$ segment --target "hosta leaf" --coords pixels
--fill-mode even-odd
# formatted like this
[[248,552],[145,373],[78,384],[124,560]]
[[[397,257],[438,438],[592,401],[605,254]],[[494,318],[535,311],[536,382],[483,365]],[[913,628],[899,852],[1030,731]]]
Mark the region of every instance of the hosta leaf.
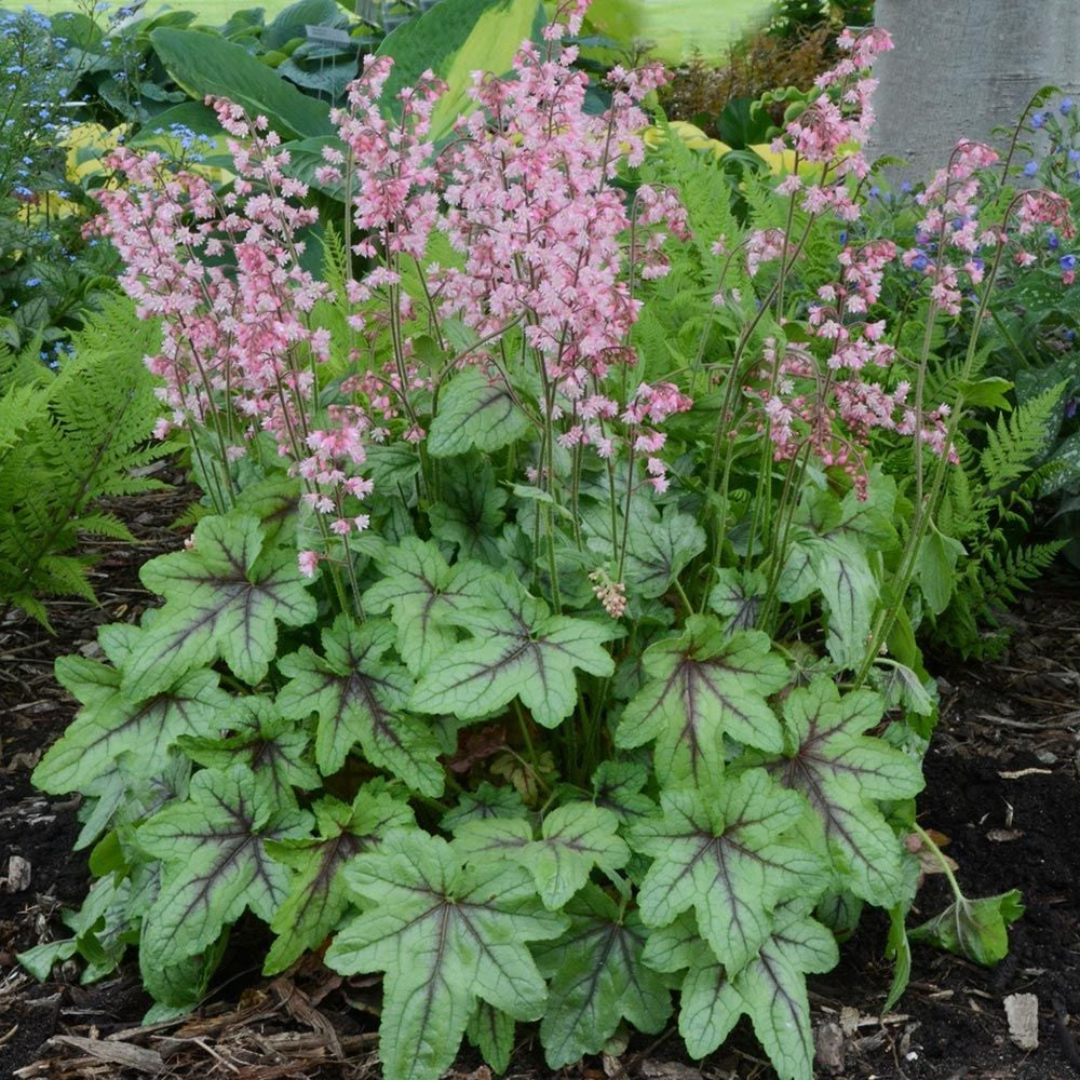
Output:
[[435,1080],[451,1065],[479,998],[521,1020],[537,1020],[543,1013],[547,989],[525,943],[557,937],[567,926],[565,918],[542,908],[526,870],[505,860],[467,866],[447,841],[418,832],[391,832],[378,852],[358,855],[344,871],[346,880],[367,909],[339,933],[325,956],[328,965],[343,974],[385,971],[379,1053],[387,1080]]
[[585,885],[595,865],[610,875],[625,865],[631,855],[627,845],[617,834],[619,822],[614,813],[588,803],[576,802],[557,808],[544,818],[541,838],[533,840],[531,826],[523,819],[494,819],[470,822],[459,827],[455,843],[458,849],[472,856],[495,852],[524,866],[531,874],[545,906],[550,910],[558,910]]
[[575,668],[603,677],[614,672],[614,663],[602,644],[620,635],[620,628],[563,616],[551,616],[545,602],[527,595],[505,583],[499,590],[503,610],[462,614],[457,619],[475,635],[472,641],[460,643],[451,652],[438,657],[418,684],[410,704],[420,712],[454,714],[463,719],[478,718],[497,711],[517,696],[531,710],[533,718],[544,727],[554,727],[573,712],[578,700]]
[[188,671],[223,659],[236,676],[253,686],[263,679],[277,648],[277,621],[298,627],[315,619],[316,601],[306,590],[292,551],[275,549],[261,556],[263,528],[254,516],[236,513],[204,518],[195,529],[193,550],[161,556],[145,564],[140,575],[145,587],[166,597],[166,602],[138,643],[123,669],[125,694],[130,698],[147,697],[171,686]]
[[319,835],[313,838],[268,841],[265,846],[271,858],[286,865],[293,871],[288,894],[271,921],[271,928],[278,936],[266,957],[263,973],[269,975],[285,970],[306,950],[317,948],[337,926],[350,904],[340,870],[353,856],[376,847],[381,837],[393,828],[407,828],[415,824],[409,807],[384,792],[372,794],[362,788],[350,806],[330,796],[317,800],[312,806]]
[[841,696],[831,679],[818,676],[809,687],[795,689],[785,702],[784,713],[789,728],[785,758],[773,768],[786,787],[802,791],[812,804],[842,883],[858,896],[881,907],[890,907],[898,901],[902,884],[901,843],[873,801],[911,798],[924,786],[918,762],[879,739],[863,734],[881,720],[883,703],[879,695],[865,689]]
[[[693,517],[668,506],[660,514],[650,500],[635,496],[628,519],[630,528],[625,563],[625,582],[632,591],[645,598],[659,597],[665,593],[678,573],[705,547],[706,534]],[[611,530],[611,517],[606,507],[592,506],[583,513],[582,524],[588,538],[588,546],[614,564],[619,560]]]
[[398,544],[376,555],[374,559],[385,577],[365,592],[363,599],[365,610],[370,614],[381,614],[391,610],[396,633],[397,651],[414,676],[424,672],[435,658],[450,649],[459,637],[449,619],[455,612],[492,607],[487,584],[492,579],[492,571],[480,562],[464,561],[450,567],[435,543],[422,541],[415,537],[407,537]]
[[300,719],[314,712],[318,717],[315,750],[318,767],[325,776],[339,770],[354,747],[359,743],[367,760],[377,767],[387,769],[420,793],[434,797],[443,793],[444,773],[437,760],[442,748],[430,724],[404,711],[414,680],[401,665],[384,657],[395,643],[395,628],[386,620],[377,619],[358,624],[343,613],[322,633],[323,657],[306,646],[278,661],[279,670],[292,680],[278,693],[277,705],[284,715]]
[[182,736],[179,741],[180,748],[194,761],[204,766],[224,771],[236,763],[246,765],[266,781],[277,807],[289,808],[297,806],[293,788],[312,790],[321,786],[321,778],[308,758],[309,735],[291,721],[282,717],[268,698],[253,696],[237,700],[233,721],[226,721],[235,733],[227,738]]
[[572,924],[565,934],[553,943],[533,948],[540,968],[551,981],[548,1007],[541,1024],[540,1033],[548,1066],[555,1070],[579,1060],[583,1055],[599,1053],[624,1018],[640,1032],[654,1034],[662,1030],[672,1010],[670,994],[661,977],[641,961],[646,932],[635,912],[624,913],[602,890],[590,885],[567,904],[566,911]]
[[788,683],[787,667],[781,657],[771,653],[770,637],[758,631],[741,631],[728,638],[714,616],[690,616],[683,634],[656,642],[645,651],[643,662],[650,679],[626,707],[616,733],[616,745],[633,748],[655,739],[654,762],[661,783],[689,781],[696,784],[709,775],[719,775],[723,767],[725,734],[748,746],[777,751],[783,747],[782,726],[765,699]]
[[183,965],[206,949],[248,908],[269,923],[287,895],[289,876],[287,868],[267,857],[265,841],[304,837],[310,833],[311,817],[304,811],[276,808],[269,782],[242,765],[235,765],[226,772],[205,769],[192,778],[188,801],[166,807],[139,827],[136,840],[144,853],[163,861],[161,889],[143,921],[140,959],[143,972]]
[[163,763],[181,735],[209,736],[227,723],[231,699],[219,687],[216,673],[200,669],[181,676],[173,686],[149,698],[132,702],[121,693],[121,675],[115,668],[76,655],[58,659],[55,673],[61,684],[84,703],[75,721],[44,757],[34,772],[33,781],[38,788],[56,794],[87,789],[91,782],[105,775],[116,775],[117,760],[123,755],[128,776],[151,776],[161,771]]
[[679,790],[662,792],[663,819],[636,824],[631,831],[632,845],[654,859],[638,894],[642,919],[649,927],[663,927],[674,921],[679,914],[694,907],[703,936],[720,960],[732,971],[740,969],[756,953],[772,929],[771,912],[780,899],[821,888],[824,878],[820,860],[812,851],[790,842],[787,836],[806,814],[805,800],[791,792],[786,792],[762,770],[754,769],[701,790]]
[[428,451],[435,457],[448,457],[475,449],[485,452],[495,451],[524,437],[531,429],[529,418],[515,401],[501,378],[489,379],[479,367],[472,366],[457,372],[439,399],[438,411],[431,424],[427,442]]

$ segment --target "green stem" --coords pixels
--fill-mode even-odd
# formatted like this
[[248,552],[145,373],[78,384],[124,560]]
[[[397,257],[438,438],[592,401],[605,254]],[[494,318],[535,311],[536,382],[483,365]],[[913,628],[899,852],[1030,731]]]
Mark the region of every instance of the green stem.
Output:
[[928,848],[938,861],[954,895],[958,901],[963,899],[963,895],[948,861],[930,835],[916,822],[912,822],[912,829],[918,835],[924,846]]

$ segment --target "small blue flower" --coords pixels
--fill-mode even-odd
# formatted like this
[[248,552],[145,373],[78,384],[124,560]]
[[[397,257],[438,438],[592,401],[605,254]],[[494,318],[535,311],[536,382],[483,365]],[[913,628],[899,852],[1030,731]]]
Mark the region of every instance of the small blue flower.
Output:
[[869,188],[868,194],[870,198],[878,198],[881,193],[880,188],[876,185],[874,185]]
[[1024,165],[1023,172],[1024,176],[1030,178],[1036,176],[1039,167],[1037,161],[1033,160]]
[[1069,254],[1061,257],[1059,263],[1063,271],[1070,272],[1076,269],[1079,261],[1076,255]]
[[42,282],[40,278],[33,278],[27,279],[26,283],[27,287],[34,288],[40,286]]
[[901,184],[900,189],[902,193],[906,194],[910,193],[912,189],[912,185],[910,181],[905,179]]
[[913,269],[919,272],[924,272],[929,265],[929,260],[926,255],[920,253],[920,254],[913,259],[911,265]]
[[1031,119],[1031,127],[1036,130],[1041,129],[1045,123],[1047,115],[1045,112],[1036,112]]
[[848,234],[846,230],[842,230],[839,234],[838,238],[840,245],[846,245],[848,238]]
[[1064,332],[1064,339],[1069,342],[1072,342],[1075,338],[1077,332],[1073,329],[1069,329]]
[[1074,164],[1080,161],[1080,149],[1070,149],[1067,156],[1069,163]]
[[1074,104],[1071,98],[1065,97],[1060,104],[1059,110],[1062,115],[1068,115],[1072,109]]
[[1059,237],[1052,231],[1047,235],[1047,247],[1051,250],[1055,250],[1059,247],[1060,241]]
[[1064,412],[1065,418],[1070,419],[1076,414],[1078,402],[1076,398],[1069,398],[1066,402]]

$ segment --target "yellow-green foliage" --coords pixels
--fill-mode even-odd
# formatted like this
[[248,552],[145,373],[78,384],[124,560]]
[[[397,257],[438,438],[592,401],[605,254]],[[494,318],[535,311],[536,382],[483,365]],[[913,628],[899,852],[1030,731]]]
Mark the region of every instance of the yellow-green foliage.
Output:
[[163,454],[161,445],[148,441],[160,408],[142,358],[154,348],[156,328],[136,319],[130,302],[116,297],[73,338],[74,354],[56,375],[39,361],[37,343],[18,354],[0,350],[0,606],[19,606],[48,627],[43,596],[73,594],[95,599],[86,573],[91,560],[76,552],[81,534],[131,540],[130,532],[116,516],[100,509],[100,500],[163,487],[160,483],[132,473]]

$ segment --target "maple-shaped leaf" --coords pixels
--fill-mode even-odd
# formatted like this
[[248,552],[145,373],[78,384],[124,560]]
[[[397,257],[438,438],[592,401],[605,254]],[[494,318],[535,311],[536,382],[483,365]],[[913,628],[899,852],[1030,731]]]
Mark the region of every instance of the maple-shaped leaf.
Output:
[[529,871],[544,904],[550,910],[558,910],[585,885],[594,865],[610,875],[626,864],[630,856],[629,848],[617,834],[619,821],[615,814],[590,803],[577,802],[556,808],[543,819],[540,838],[534,840],[531,826],[524,818],[494,818],[484,821],[472,821],[459,826],[454,846],[471,857],[495,853],[519,863]]
[[955,953],[984,966],[993,967],[1008,954],[1008,926],[1019,918],[1025,911],[1019,890],[1013,889],[1003,894],[971,899],[959,893],[954,900],[943,912],[912,930],[907,935],[910,941],[931,944]]
[[884,705],[880,695],[864,689],[841,695],[832,680],[820,675],[809,686],[795,689],[784,703],[784,714],[787,724],[785,758],[771,767],[786,787],[804,792],[816,814],[811,816],[811,837],[821,834],[844,886],[863,899],[884,908],[899,901],[903,885],[902,844],[873,801],[910,799],[924,787],[918,762],[881,739],[864,734],[881,720]]
[[431,424],[426,446],[433,457],[445,457],[465,453],[475,448],[486,453],[497,450],[519,440],[529,433],[532,427],[528,416],[516,401],[501,378],[490,379],[480,367],[470,366],[457,371],[439,396],[438,411]]
[[764,574],[758,570],[746,572],[733,568],[714,569],[716,582],[708,598],[709,607],[720,616],[726,631],[751,630],[755,628],[760,607],[767,592],[767,581]]
[[750,1016],[757,1036],[781,1080],[813,1080],[814,1048],[805,974],[830,971],[838,962],[837,942],[829,930],[809,916],[811,901],[796,899],[780,904],[774,914],[774,924],[757,954],[739,971],[728,970],[702,948],[692,919],[685,918],[650,937],[644,959],[662,972],[688,968],[681,987],[679,1028],[691,1057],[700,1059],[716,1050],[744,1012]]
[[193,549],[161,556],[145,564],[139,574],[145,587],[167,598],[123,666],[125,694],[131,699],[146,698],[173,685],[185,672],[223,659],[235,675],[252,686],[264,679],[277,648],[277,622],[300,627],[316,618],[316,601],[307,591],[296,561],[295,550],[273,549],[263,554],[263,528],[256,517],[235,512],[226,515],[203,518],[195,528]]
[[780,786],[762,769],[746,770],[738,779],[722,778],[705,788],[662,792],[663,818],[634,825],[630,832],[632,847],[654,857],[640,889],[638,900],[643,921],[650,927],[664,927],[693,906],[703,935],[720,961],[733,971],[742,967],[756,953],[772,929],[771,911],[782,898],[821,888],[824,868],[815,852],[790,840],[788,836],[808,812],[804,799]]
[[160,891],[143,919],[140,960],[143,971],[175,967],[198,955],[219,938],[223,930],[248,909],[269,923],[288,895],[289,873],[285,866],[270,859],[265,849],[266,841],[309,836],[312,817],[305,811],[278,808],[268,781],[242,765],[234,765],[226,772],[208,768],[193,776],[187,801],[167,807],[138,827],[137,843],[144,853],[163,861]]
[[[650,499],[633,496],[631,510],[626,517],[629,527],[624,564],[624,582],[638,595],[645,598],[660,597],[666,592],[677,575],[706,545],[706,533],[693,517],[669,505],[660,513]],[[587,507],[582,516],[582,525],[588,537],[588,547],[600,554],[613,565],[617,565],[622,541],[621,531],[616,542],[612,535],[612,520],[606,504]]]
[[[122,676],[116,667],[76,655],[59,658],[55,670],[59,682],[84,704],[75,721],[45,755],[32,776],[37,788],[56,794],[79,791],[107,800],[122,798],[130,782],[160,775],[180,736],[209,736],[230,723],[231,698],[218,687],[218,675],[205,669],[185,673],[163,691],[136,702],[126,698],[121,689]],[[102,646],[113,663],[121,663],[145,631],[129,625],[123,634],[101,634]],[[100,823],[104,828],[111,814]]]
[[568,903],[565,910],[572,923],[566,933],[554,942],[534,947],[538,965],[550,981],[548,1008],[541,1023],[540,1033],[548,1066],[555,1070],[579,1060],[585,1054],[598,1054],[624,1018],[639,1031],[654,1035],[662,1030],[672,1010],[670,993],[660,975],[641,961],[646,932],[636,912],[625,912],[600,889],[590,884]]
[[618,762],[609,760],[601,763],[592,777],[595,804],[613,812],[624,826],[656,815],[658,808],[656,803],[642,791],[649,779],[649,771],[644,764],[636,762]]
[[610,676],[615,668],[611,657],[602,645],[623,633],[618,626],[551,614],[546,604],[501,580],[493,591],[498,597],[500,609],[457,613],[455,619],[473,634],[472,640],[457,644],[452,651],[436,658],[419,682],[411,700],[411,707],[425,713],[451,713],[463,719],[478,718],[496,712],[517,696],[530,710],[535,721],[548,728],[555,727],[575,710],[578,698],[575,668],[599,676]]
[[725,734],[748,746],[779,752],[783,745],[782,728],[766,698],[786,685],[789,676],[783,659],[772,652],[769,636],[759,631],[743,631],[727,636],[715,616],[690,616],[682,634],[649,645],[642,660],[649,679],[626,707],[616,733],[617,746],[636,747],[655,739],[654,764],[661,783],[701,782],[706,775],[718,775],[723,771]]
[[433,660],[456,644],[459,634],[449,617],[457,612],[491,607],[491,600],[486,586],[493,578],[493,571],[482,563],[468,560],[450,566],[435,543],[406,536],[398,545],[386,548],[375,555],[375,562],[385,577],[363,593],[363,604],[367,614],[382,614],[389,610],[396,630],[396,650],[414,676],[426,671]]
[[487,781],[482,781],[474,792],[464,792],[459,796],[458,805],[445,813],[441,820],[442,828],[454,834],[469,821],[497,818],[513,818],[522,816],[525,812],[525,804],[519,792],[513,786],[496,786]]
[[317,948],[336,928],[350,904],[340,870],[355,855],[375,847],[387,832],[395,828],[408,828],[414,824],[412,813],[408,806],[385,792],[370,793],[361,788],[351,806],[329,796],[316,800],[312,807],[318,831],[317,837],[268,841],[265,846],[271,858],[288,866],[292,871],[288,894],[271,921],[271,929],[278,935],[265,960],[263,971],[267,976],[286,970],[305,950]]
[[359,854],[343,871],[347,884],[358,895],[365,910],[339,932],[326,954],[326,964],[342,974],[385,971],[379,1053],[387,1080],[436,1080],[452,1063],[479,998],[519,1020],[536,1020],[543,1014],[547,988],[525,943],[557,937],[568,925],[564,916],[543,909],[527,871],[512,862],[497,860],[465,865],[459,852],[444,840],[418,831],[389,833],[378,851]]
[[232,719],[226,722],[234,733],[227,738],[211,738],[203,736],[181,736],[178,742],[184,753],[200,765],[225,771],[233,764],[243,764],[266,780],[278,807],[296,807],[294,788],[311,791],[322,786],[322,780],[308,757],[309,734],[292,721],[283,717],[269,698],[253,695],[236,700]]
[[357,743],[370,763],[396,775],[421,794],[436,797],[442,794],[445,778],[437,759],[443,748],[429,723],[405,711],[414,680],[405,668],[385,656],[395,646],[395,628],[386,620],[374,619],[359,623],[342,613],[322,633],[323,657],[306,646],[278,661],[278,669],[291,680],[277,695],[277,706],[285,716],[301,719],[315,713],[317,717],[315,757],[322,774],[329,775],[339,770]]

